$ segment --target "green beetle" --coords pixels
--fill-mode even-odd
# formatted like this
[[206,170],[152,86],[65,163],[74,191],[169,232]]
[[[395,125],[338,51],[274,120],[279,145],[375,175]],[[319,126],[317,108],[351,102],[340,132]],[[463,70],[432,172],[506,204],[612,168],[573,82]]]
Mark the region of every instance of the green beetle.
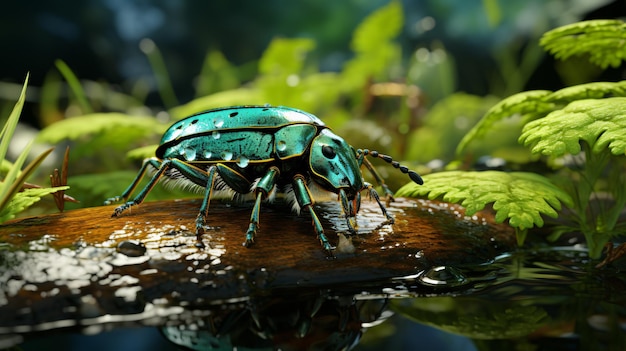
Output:
[[[188,186],[204,188],[204,196],[196,222],[196,232],[199,246],[203,246],[202,241],[210,199],[220,192],[232,198],[245,194],[253,194],[255,201],[244,243],[247,248],[253,244],[259,223],[260,206],[263,200],[272,200],[277,191],[283,192],[296,212],[306,208],[312,218],[314,229],[324,249],[331,255],[333,249],[313,208],[314,201],[309,188],[315,188],[338,194],[349,230],[355,234],[353,222],[360,205],[360,193],[367,189],[376,201],[389,222],[393,223],[393,217],[388,214],[377,193],[370,184],[364,182],[360,167],[365,164],[390,199],[393,195],[365,156],[369,155],[381,158],[406,174],[416,183],[422,184],[423,180],[417,173],[393,161],[391,157],[367,150],[355,150],[340,137],[336,135],[316,116],[293,108],[264,106],[238,106],[214,109],[185,118],[175,123],[165,132],[157,149],[155,158],[146,159],[138,175],[122,195],[106,200],[105,205],[123,199],[127,202],[116,208],[112,216],[117,217],[125,210],[142,202],[154,185],[162,178]],[[132,200],[127,201],[149,167],[156,170],[149,182]]]

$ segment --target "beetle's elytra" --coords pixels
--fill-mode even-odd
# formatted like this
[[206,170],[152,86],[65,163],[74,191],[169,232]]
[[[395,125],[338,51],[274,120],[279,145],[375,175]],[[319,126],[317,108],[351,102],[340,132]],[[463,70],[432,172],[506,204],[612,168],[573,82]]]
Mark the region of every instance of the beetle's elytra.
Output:
[[[393,195],[366,157],[371,156],[381,158],[409,176],[414,183],[423,184],[422,179],[417,173],[398,163],[389,156],[365,149],[355,150],[340,137],[336,135],[316,116],[293,108],[262,106],[240,106],[215,109],[191,116],[174,123],[164,134],[154,157],[145,160],[138,175],[122,195],[106,200],[106,204],[123,199],[127,202],[116,208],[112,216],[119,216],[124,210],[141,203],[152,188],[161,179],[174,180],[185,184],[204,188],[204,196],[196,221],[196,232],[199,246],[203,246],[202,239],[210,200],[216,192],[229,193],[231,197],[241,194],[252,194],[256,200],[252,212],[249,227],[245,235],[245,246],[253,245],[259,221],[260,206],[263,200],[271,200],[276,192],[283,192],[296,210],[307,209],[312,219],[314,229],[324,249],[331,255],[333,249],[314,210],[310,186],[338,194],[349,230],[355,234],[353,222],[360,205],[360,193],[367,189],[376,201],[389,222],[393,223],[393,217],[388,214],[377,193],[370,184],[364,182],[360,167],[364,164],[391,199]],[[132,200],[127,200],[149,167],[157,170],[148,183]]]

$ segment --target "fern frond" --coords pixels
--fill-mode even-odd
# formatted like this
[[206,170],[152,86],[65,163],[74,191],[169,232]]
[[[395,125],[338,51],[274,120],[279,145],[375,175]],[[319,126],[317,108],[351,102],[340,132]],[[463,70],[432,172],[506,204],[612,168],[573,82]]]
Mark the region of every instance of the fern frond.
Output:
[[0,209],[0,223],[10,219],[14,218],[17,213],[21,212],[40,200],[44,196],[60,191],[69,189],[69,186],[59,186],[61,187],[45,188],[36,188],[26,189],[23,191],[17,193],[9,200],[7,204]]
[[530,147],[532,152],[557,157],[562,156],[567,153],[572,154],[578,154],[581,150],[580,141],[584,140],[589,144],[592,151],[598,153],[607,146],[614,155],[622,155],[626,154],[626,98],[621,96],[603,99],[590,99],[574,101],[561,110],[554,111],[543,118],[530,122],[524,126],[519,142]]
[[516,228],[521,233],[530,228],[543,226],[544,221],[541,215],[556,217],[562,203],[568,206],[573,206],[573,200],[567,193],[557,187],[547,178],[537,174],[524,172],[508,172],[491,171],[479,172],[450,171],[424,175],[424,185],[408,184],[401,188],[395,195],[400,196],[417,197],[426,196],[430,199],[439,199],[450,202],[459,203],[466,208],[466,215],[472,215],[481,210],[489,203],[493,203],[493,208],[496,212],[495,220],[500,223],[508,219],[511,226]]
[[565,104],[576,100],[589,99],[598,99],[602,98],[626,96],[626,81],[622,81],[618,82],[595,82],[571,86],[558,90],[546,97],[546,100],[557,103]]
[[575,23],[557,28],[545,33],[540,40],[540,45],[553,55],[558,59],[566,59],[572,56],[576,56],[585,54],[589,55],[589,61],[604,69],[609,66],[618,67],[626,57],[626,23],[619,20],[589,20]]

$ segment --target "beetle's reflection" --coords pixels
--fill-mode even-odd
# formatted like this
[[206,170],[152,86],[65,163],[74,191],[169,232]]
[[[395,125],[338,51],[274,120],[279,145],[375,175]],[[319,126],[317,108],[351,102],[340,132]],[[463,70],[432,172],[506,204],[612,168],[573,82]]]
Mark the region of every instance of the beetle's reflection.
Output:
[[357,344],[364,330],[387,319],[392,314],[387,309],[387,299],[355,300],[352,295],[339,297],[335,296],[326,296],[322,291],[308,294],[261,297],[252,298],[246,305],[235,308],[226,305],[218,306],[205,317],[184,325],[162,327],[161,331],[166,338],[175,344],[189,350],[213,350],[250,349],[259,350],[270,349],[293,350],[348,350]]

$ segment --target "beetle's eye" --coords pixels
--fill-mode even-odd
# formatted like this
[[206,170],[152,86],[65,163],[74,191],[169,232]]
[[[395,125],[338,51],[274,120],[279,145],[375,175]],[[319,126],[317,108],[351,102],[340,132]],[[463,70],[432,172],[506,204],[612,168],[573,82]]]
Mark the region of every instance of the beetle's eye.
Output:
[[323,145],[322,148],[322,153],[326,158],[331,159],[335,157],[336,155],[335,151],[334,150],[331,146],[327,145]]

